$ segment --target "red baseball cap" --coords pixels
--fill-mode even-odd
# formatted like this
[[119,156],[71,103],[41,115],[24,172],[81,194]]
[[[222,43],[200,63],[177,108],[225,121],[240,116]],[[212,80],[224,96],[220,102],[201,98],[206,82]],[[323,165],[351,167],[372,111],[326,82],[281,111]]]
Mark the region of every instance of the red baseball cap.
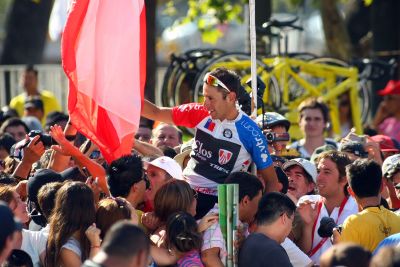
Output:
[[387,95],[400,95],[400,80],[390,80],[387,84],[385,88],[377,92],[379,96],[380,95],[382,96]]
[[373,141],[379,144],[381,151],[386,152],[399,152],[400,150],[400,146],[398,142],[394,139],[388,136],[384,135],[377,135],[369,137],[373,140]]

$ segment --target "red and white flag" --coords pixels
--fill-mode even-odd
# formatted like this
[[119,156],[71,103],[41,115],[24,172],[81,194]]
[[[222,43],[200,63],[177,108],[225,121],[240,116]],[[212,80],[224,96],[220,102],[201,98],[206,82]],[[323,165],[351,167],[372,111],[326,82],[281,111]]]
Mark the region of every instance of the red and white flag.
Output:
[[97,144],[106,160],[109,162],[123,155],[130,153],[133,143],[133,138],[139,124],[145,80],[146,60],[146,33],[144,0],[72,0],[62,38],[62,66],[69,80],[68,110],[73,125],[83,134]]

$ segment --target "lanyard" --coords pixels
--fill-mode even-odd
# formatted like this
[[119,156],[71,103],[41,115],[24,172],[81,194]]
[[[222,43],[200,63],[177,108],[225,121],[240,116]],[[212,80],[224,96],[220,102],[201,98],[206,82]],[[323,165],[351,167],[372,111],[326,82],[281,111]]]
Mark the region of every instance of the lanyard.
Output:
[[[324,205],[324,203],[323,198],[322,200],[318,202],[318,211],[317,216],[314,222],[312,230],[312,241],[313,243],[315,230],[317,223],[318,219],[323,205]],[[309,257],[312,257],[324,244],[327,240],[329,238],[323,238],[309,253]],[[338,215],[336,221],[336,225],[337,223],[345,206],[348,200],[348,197],[345,197],[342,202],[339,208]]]

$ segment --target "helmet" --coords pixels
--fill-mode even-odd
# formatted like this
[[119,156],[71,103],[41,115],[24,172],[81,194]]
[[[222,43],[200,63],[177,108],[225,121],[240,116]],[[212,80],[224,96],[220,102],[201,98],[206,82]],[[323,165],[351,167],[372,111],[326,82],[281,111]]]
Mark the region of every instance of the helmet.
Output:
[[[285,127],[287,131],[288,131],[290,127],[290,123],[289,120],[282,115],[278,113],[274,112],[267,112],[263,114],[261,114],[256,118],[256,122],[261,129],[266,129],[271,128],[277,125],[281,125]],[[263,115],[264,117],[264,126],[263,123]]]

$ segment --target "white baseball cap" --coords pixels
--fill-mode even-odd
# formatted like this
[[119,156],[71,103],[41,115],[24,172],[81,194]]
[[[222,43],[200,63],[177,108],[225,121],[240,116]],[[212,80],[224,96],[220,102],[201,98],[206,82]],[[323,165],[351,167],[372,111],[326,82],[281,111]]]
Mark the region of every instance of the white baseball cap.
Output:
[[165,156],[162,156],[150,162],[144,162],[144,166],[146,170],[148,166],[148,165],[152,165],[161,169],[165,171],[174,178],[177,179],[183,179],[182,170],[180,165],[173,159],[169,157]]
[[314,182],[315,183],[316,183],[317,171],[316,166],[308,160],[307,160],[303,158],[294,158],[296,159],[292,159],[286,162],[282,165],[282,168],[284,171],[290,167],[296,165],[302,167],[307,174],[310,175],[310,176]]
[[385,177],[392,177],[396,172],[400,171],[400,154],[397,154],[390,156],[385,159],[382,165],[382,172]]

